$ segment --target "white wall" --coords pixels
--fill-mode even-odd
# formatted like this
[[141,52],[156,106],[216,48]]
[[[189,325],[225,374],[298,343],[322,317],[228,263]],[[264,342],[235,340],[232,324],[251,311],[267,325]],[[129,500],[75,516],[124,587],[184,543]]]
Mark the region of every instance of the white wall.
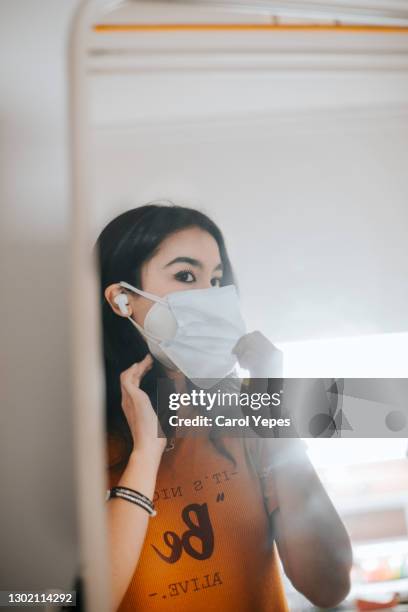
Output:
[[[89,59],[91,90],[91,115],[94,137],[92,214],[95,238],[104,223],[123,210],[161,196],[203,209],[218,221],[225,234],[239,280],[246,317],[251,328],[259,328],[275,342],[407,331],[408,327],[406,264],[408,253],[406,240],[408,180],[406,161],[408,154],[408,39],[407,35],[271,32],[157,33],[110,35],[93,34],[90,47],[96,52]],[[146,20],[146,10],[135,11],[135,22]]]
[[0,514],[1,568],[0,589],[70,588],[77,562],[77,537],[73,474],[73,439],[69,360],[68,257],[69,207],[67,161],[66,82],[65,50],[69,24],[76,0],[33,0],[2,0],[0,7],[0,44],[1,72],[0,76],[1,166],[0,196],[1,202],[1,280],[2,335],[1,342],[5,372],[2,382],[0,466],[1,507]]

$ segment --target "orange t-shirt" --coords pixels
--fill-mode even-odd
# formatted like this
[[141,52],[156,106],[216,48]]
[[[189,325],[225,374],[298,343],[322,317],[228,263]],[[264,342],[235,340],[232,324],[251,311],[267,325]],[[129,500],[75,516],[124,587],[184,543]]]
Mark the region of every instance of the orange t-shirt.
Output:
[[[118,612],[157,612],[177,610],[183,612],[287,612],[288,608],[281,581],[276,550],[268,516],[278,506],[272,476],[267,474],[268,458],[272,440],[257,438],[223,438],[224,445],[236,460],[236,466],[218,451],[207,437],[176,438],[175,449],[163,453],[156,483],[154,501],[158,515],[150,518],[141,556]],[[122,471],[110,471],[109,487],[117,486]],[[117,456],[117,446],[111,439],[108,444],[108,457]]]

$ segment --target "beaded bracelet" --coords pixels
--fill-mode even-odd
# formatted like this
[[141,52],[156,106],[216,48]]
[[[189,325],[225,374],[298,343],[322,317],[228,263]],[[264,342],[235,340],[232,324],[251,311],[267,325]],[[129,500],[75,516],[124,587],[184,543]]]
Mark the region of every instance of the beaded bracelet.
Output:
[[141,493],[135,490],[122,486],[117,486],[107,491],[107,500],[115,497],[119,497],[127,500],[132,502],[146,510],[150,516],[155,516],[157,512],[154,507],[153,502],[147,497]]
[[126,492],[127,492],[131,495],[133,494],[146,501],[146,503],[150,505],[153,509],[153,502],[146,496],[138,491],[135,490],[122,485],[119,485],[113,488],[116,490],[120,490]]
[[129,496],[137,499],[141,501],[146,505],[152,510],[154,509],[153,502],[145,495],[138,491],[121,485],[117,485],[111,489],[111,495],[115,495],[117,493],[122,493]]

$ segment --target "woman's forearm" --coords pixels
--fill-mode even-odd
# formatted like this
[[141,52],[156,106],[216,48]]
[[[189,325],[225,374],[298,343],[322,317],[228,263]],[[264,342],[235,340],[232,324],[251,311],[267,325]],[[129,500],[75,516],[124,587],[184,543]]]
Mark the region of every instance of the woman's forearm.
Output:
[[[146,510],[133,503],[121,498],[111,498],[107,503],[108,513],[108,525],[109,559],[111,569],[112,609],[116,612],[126,592],[140,556],[150,518]],[[117,486],[126,486],[142,493],[152,499],[154,492],[158,468],[160,463],[160,458],[154,458],[146,452],[134,451],[131,455],[127,465],[119,481]]]
[[324,607],[335,605],[347,595],[349,588],[349,576],[352,563],[352,553],[349,537],[343,524],[308,458],[304,455],[303,460],[298,457],[293,461],[287,461],[276,470],[275,475],[279,508],[274,519],[278,546],[286,572],[296,588],[317,605]]

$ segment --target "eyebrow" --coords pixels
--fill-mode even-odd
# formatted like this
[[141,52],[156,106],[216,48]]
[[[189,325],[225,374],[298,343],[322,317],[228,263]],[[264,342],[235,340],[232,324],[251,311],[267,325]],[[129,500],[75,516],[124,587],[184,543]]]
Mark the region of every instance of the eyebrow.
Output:
[[[187,263],[191,265],[200,269],[204,268],[203,267],[203,263],[198,260],[197,259],[185,256],[180,256],[175,258],[169,262],[164,266],[166,268],[176,263]],[[213,271],[215,271],[222,270],[223,266],[221,261],[214,269]]]

